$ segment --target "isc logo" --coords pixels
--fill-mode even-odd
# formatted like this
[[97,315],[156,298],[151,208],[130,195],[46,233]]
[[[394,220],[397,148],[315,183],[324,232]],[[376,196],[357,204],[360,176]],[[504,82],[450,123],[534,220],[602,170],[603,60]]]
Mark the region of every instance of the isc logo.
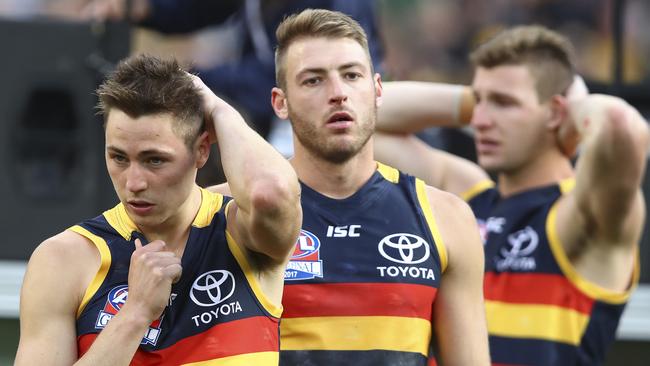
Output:
[[361,228],[361,225],[332,226],[328,226],[326,237],[360,237],[359,229]]

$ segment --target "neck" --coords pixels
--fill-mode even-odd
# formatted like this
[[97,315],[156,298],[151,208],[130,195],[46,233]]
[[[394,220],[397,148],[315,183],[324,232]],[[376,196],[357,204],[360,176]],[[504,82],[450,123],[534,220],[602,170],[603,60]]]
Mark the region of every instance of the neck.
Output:
[[555,150],[549,150],[549,152],[540,156],[532,162],[528,162],[522,168],[507,172],[500,172],[498,176],[498,185],[500,194],[505,197],[527,190],[557,183],[574,175],[570,160],[560,152]]
[[298,144],[295,145],[295,156],[292,158],[291,163],[301,181],[314,190],[326,196],[337,199],[341,199],[349,197],[358,191],[371,177],[377,167],[373,157],[372,144],[370,140],[357,154],[347,161],[343,163],[334,163],[323,159],[313,154]]
[[192,224],[199,210],[202,200],[201,192],[198,186],[195,186],[185,202],[181,205],[176,213],[163,222],[155,226],[139,227],[140,230],[149,241],[160,240],[165,242],[167,250],[176,253],[178,257],[182,257]]

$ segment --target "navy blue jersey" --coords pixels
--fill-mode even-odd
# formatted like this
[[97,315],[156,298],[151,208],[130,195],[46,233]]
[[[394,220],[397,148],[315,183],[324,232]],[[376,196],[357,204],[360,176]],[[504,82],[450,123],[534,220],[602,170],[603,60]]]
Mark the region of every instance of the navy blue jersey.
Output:
[[572,189],[574,181],[568,180],[558,184],[522,192],[503,199],[495,187],[484,190],[468,201],[478,221],[485,246],[486,270],[484,291],[492,362],[496,365],[602,365],[606,350],[614,340],[616,328],[630,292],[618,293],[604,289],[582,278],[571,264],[557,235],[556,226],[556,204],[562,195]]
[[299,239],[285,274],[284,311],[281,327],[281,365],[426,365],[432,329],[432,308],[446,262],[446,253],[433,217],[423,182],[380,163],[374,174],[362,188],[349,198],[339,200],[326,197],[303,184],[302,193],[303,225]]
[[[144,335],[139,348],[132,361],[132,365],[176,365],[202,361],[227,360],[229,365],[277,365],[279,346],[279,317],[282,311],[265,298],[241,250],[226,231],[226,204],[230,199],[202,189],[202,204],[191,228],[182,259],[182,277],[172,288],[169,303],[160,318],[155,320]],[[77,322],[78,348],[80,357],[88,350],[99,333],[118,312],[128,297],[128,271],[136,237],[146,241],[128,216],[123,205],[119,205],[94,218],[69,229],[93,241],[101,255],[101,267],[86,292],[79,308]]]

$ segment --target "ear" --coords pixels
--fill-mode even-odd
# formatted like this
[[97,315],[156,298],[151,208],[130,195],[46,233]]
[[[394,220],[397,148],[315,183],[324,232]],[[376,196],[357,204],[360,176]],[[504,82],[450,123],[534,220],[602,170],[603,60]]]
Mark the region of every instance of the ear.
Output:
[[205,165],[208,160],[210,153],[210,137],[208,131],[204,131],[197,140],[196,145],[196,165],[197,169],[201,168]]
[[559,95],[554,95],[550,101],[550,112],[551,116],[546,127],[552,132],[555,137],[556,143],[562,153],[569,158],[571,158],[575,156],[580,139],[580,136],[577,130],[569,112],[569,102],[566,97]]
[[376,107],[380,107],[382,105],[383,99],[383,88],[382,83],[381,76],[378,72],[374,75],[375,95],[375,101]]
[[564,123],[571,122],[568,119],[568,100],[563,96],[558,94],[553,96],[552,96],[548,103],[549,103],[549,118],[547,122],[547,128],[550,130],[556,130],[560,128]]
[[272,106],[276,114],[279,118],[284,120],[288,119],[288,112],[287,99],[284,91],[277,87],[272,88]]

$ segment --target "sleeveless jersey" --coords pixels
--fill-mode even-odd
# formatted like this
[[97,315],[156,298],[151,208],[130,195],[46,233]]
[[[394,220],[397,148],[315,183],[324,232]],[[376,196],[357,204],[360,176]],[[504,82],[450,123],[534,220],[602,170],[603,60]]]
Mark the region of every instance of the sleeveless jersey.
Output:
[[522,192],[507,198],[501,198],[497,189],[492,186],[468,201],[478,221],[485,248],[486,269],[484,286],[491,358],[494,365],[601,365],[607,349],[614,339],[616,329],[630,291],[622,293],[606,290],[582,278],[571,264],[559,240],[555,227],[557,200],[572,188],[575,181],[571,179],[558,184]]
[[[241,250],[226,231],[226,204],[230,199],[202,189],[202,204],[192,225],[182,260],[183,273],[179,281],[173,285],[168,305],[159,319],[155,320],[144,335],[131,363],[133,365],[176,365],[197,363],[215,365],[277,365],[279,357],[279,319],[282,309],[274,306],[262,293],[255,277]],[[128,216],[123,205],[119,204],[112,209],[93,219],[85,221],[69,229],[93,241],[101,255],[101,267],[85,293],[77,315],[78,352],[80,357],[88,350],[98,335],[126,301],[128,294],[128,271],[136,237],[146,242]]]
[[339,200],[326,197],[306,186],[302,186],[303,227],[294,252],[286,270],[283,301],[284,311],[281,326],[281,365],[293,366],[306,365],[426,365],[432,330],[432,308],[446,262],[446,253],[435,224],[423,182],[379,163],[378,169],[364,186],[351,197]]

